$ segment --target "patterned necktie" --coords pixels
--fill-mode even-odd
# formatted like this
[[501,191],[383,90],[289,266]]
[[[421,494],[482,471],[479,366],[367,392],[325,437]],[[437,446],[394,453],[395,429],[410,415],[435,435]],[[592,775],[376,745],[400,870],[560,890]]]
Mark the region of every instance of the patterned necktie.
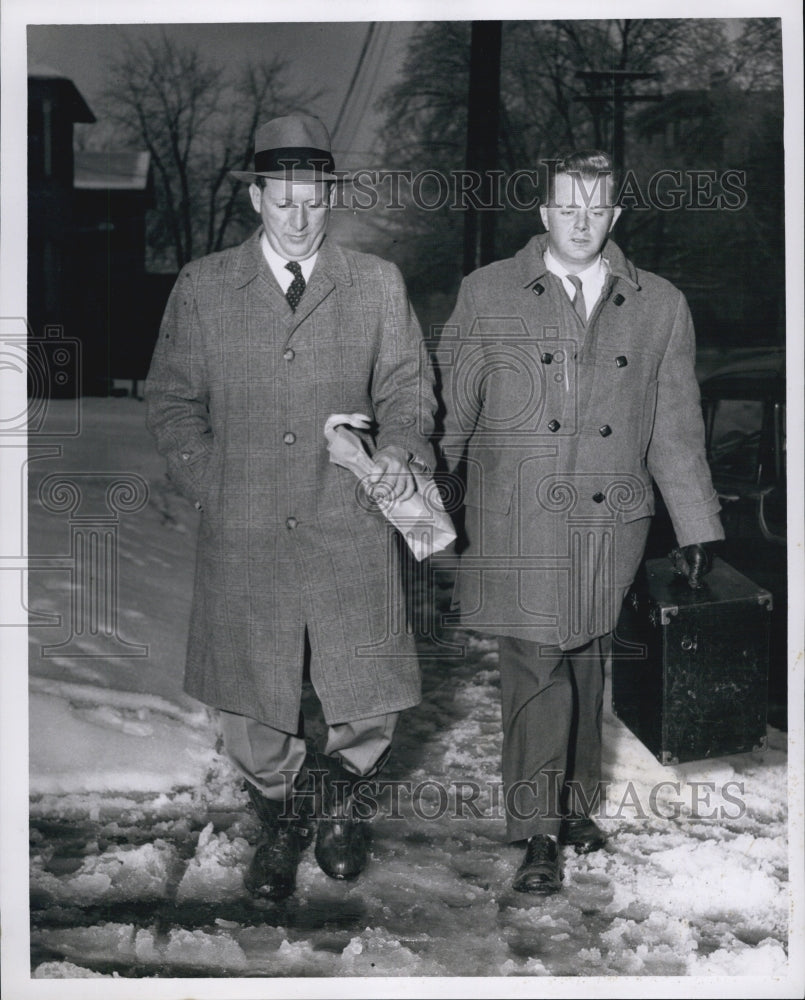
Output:
[[582,290],[582,281],[577,275],[571,274],[567,274],[567,279],[573,285],[576,290],[572,300],[572,304],[576,312],[586,326],[587,319],[585,302]]
[[300,264],[296,261],[289,261],[285,266],[293,275],[293,280],[286,292],[286,298],[292,310],[295,310],[303,294],[306,287],[306,283],[302,273]]

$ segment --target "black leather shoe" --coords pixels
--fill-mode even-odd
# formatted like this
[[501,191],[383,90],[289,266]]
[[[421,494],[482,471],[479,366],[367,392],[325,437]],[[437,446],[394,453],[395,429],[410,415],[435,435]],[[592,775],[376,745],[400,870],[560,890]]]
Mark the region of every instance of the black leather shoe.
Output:
[[525,857],[517,872],[513,881],[513,888],[517,891],[544,894],[552,894],[560,889],[563,876],[560,867],[556,842],[546,835],[537,835],[530,837],[527,845]]
[[366,822],[348,818],[326,818],[319,821],[315,850],[316,861],[323,872],[333,879],[354,879],[365,869],[368,859],[369,833]]
[[281,900],[292,894],[296,886],[296,875],[302,851],[310,841],[309,809],[305,798],[288,802],[269,799],[247,781],[246,786],[253,807],[261,823],[262,828],[252,860],[244,878],[244,883],[249,892],[258,897],[273,900]]
[[577,854],[587,854],[602,848],[606,843],[606,836],[592,819],[588,817],[567,817],[561,821],[558,838],[560,844],[573,845]]
[[335,759],[324,755],[317,755],[317,765],[323,777],[322,813],[319,818],[315,848],[315,858],[322,871],[330,877],[339,880],[356,878],[364,869],[367,864],[370,838],[368,824],[357,816],[354,798],[355,787],[362,779],[343,768]]
[[295,828],[286,821],[273,831],[265,829],[261,832],[254,855],[244,878],[244,884],[252,895],[271,900],[281,900],[291,895],[296,887],[296,876],[302,849],[302,844]]

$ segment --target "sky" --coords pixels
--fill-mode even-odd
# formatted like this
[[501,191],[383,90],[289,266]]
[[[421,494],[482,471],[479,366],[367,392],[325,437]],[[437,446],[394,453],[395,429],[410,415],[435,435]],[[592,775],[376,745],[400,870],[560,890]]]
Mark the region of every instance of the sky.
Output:
[[[46,65],[71,78],[97,117],[110,80],[109,66],[124,47],[126,40],[157,40],[163,32],[171,39],[195,47],[210,60],[234,71],[244,63],[281,56],[288,62],[288,82],[292,88],[321,90],[321,97],[308,109],[322,118],[332,133],[343,107],[371,22],[348,22],[254,23],[112,24],[79,25],[75,24],[29,25],[27,32],[29,65]],[[379,96],[400,68],[413,24],[405,22],[380,25],[376,30],[340,131],[333,136],[338,168],[349,169],[366,164],[375,141],[379,120],[373,109]]]

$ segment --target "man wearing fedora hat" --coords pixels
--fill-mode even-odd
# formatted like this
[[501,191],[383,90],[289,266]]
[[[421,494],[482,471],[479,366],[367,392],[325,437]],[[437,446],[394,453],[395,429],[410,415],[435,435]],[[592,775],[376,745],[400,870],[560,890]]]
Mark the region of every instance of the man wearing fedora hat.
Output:
[[[218,710],[224,747],[241,774],[263,830],[245,882],[253,894],[275,900],[293,893],[300,854],[313,829],[313,805],[319,804],[315,855],[321,869],[334,878],[356,877],[367,861],[367,832],[355,809],[359,781],[374,776],[387,758],[398,714],[420,700],[420,678],[413,637],[405,625],[396,542],[383,515],[367,501],[351,472],[329,462],[323,426],[332,413],[365,413],[372,419],[377,472],[368,487],[405,500],[415,491],[411,467],[432,468],[433,388],[421,334],[398,269],[387,261],[338,246],[325,236],[337,178],[327,128],[311,115],[293,115],[272,120],[257,130],[254,170],[232,173],[249,184],[249,196],[262,224],[242,245],[191,262],[181,271],[168,303],[146,385],[147,420],[176,487],[202,511],[185,678],[185,691]],[[308,676],[321,704],[328,732],[323,753],[305,741],[300,694]]]

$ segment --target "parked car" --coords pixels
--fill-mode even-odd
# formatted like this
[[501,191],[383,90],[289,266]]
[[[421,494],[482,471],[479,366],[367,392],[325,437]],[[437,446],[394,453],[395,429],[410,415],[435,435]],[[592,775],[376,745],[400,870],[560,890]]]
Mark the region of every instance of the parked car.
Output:
[[[773,596],[770,643],[769,700],[769,722],[776,727],[787,729],[787,625],[788,603],[786,527],[786,431],[785,356],[782,350],[768,349],[722,365],[703,377],[700,382],[708,459],[716,489],[720,497],[726,540],[717,545],[718,555]],[[665,554],[674,543],[669,519],[660,503],[647,550],[648,557]]]
[[716,488],[721,496],[730,539],[753,538],[767,543],[767,556],[784,554],[786,542],[786,435],[785,374],[783,353],[775,351],[762,356],[735,362],[714,372],[701,383],[702,401],[706,428],[708,457]]

